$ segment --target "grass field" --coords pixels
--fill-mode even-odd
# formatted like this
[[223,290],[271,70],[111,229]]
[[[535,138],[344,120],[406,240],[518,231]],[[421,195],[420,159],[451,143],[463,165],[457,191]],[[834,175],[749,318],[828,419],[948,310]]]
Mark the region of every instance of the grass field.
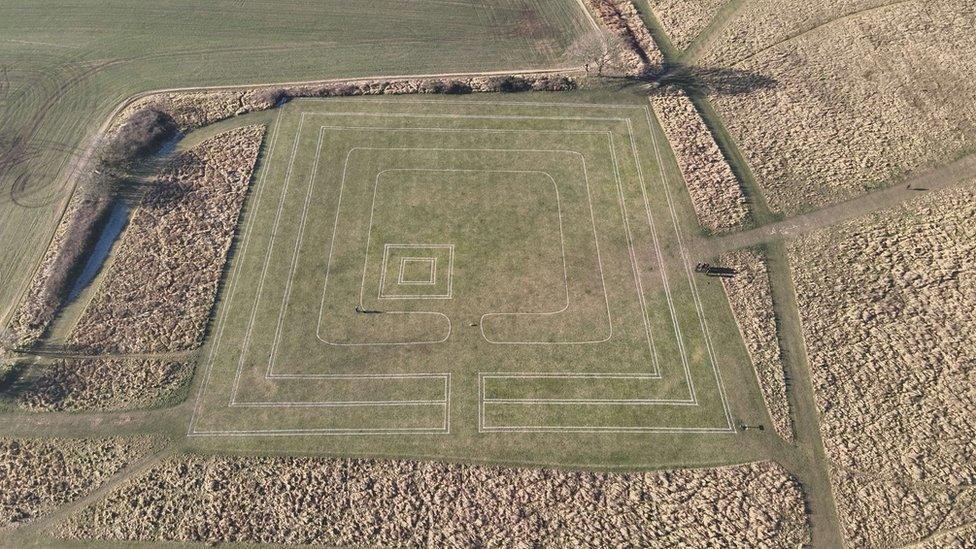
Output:
[[299,2],[295,1],[217,0],[204,3],[187,0],[148,3],[90,0],[73,3],[14,0],[0,4],[0,242],[0,321],[5,320],[23,283],[44,248],[71,181],[66,177],[85,145],[109,113],[124,98],[150,89],[306,80],[352,76],[494,70],[555,66],[575,62],[562,54],[570,43],[591,30],[589,19],[574,0],[511,0],[483,2],[427,0],[391,3],[372,0]]
[[[645,102],[628,95],[615,96],[623,103],[588,103],[585,93],[556,96],[578,102],[548,103],[554,96],[482,96],[468,100],[430,99],[297,100],[280,110],[265,146],[265,155],[243,219],[242,232],[220,307],[189,434],[204,445],[246,447],[271,435],[296,435],[294,446],[385,454],[431,452],[460,458],[585,464],[612,445],[610,464],[732,462],[751,452],[747,443],[730,452],[737,422],[766,423],[751,370],[718,283],[690,272],[681,236],[695,229],[682,183],[658,155],[668,153]],[[676,444],[648,450],[644,433],[669,434]],[[701,445],[724,448],[721,454],[690,455],[686,450]],[[566,431],[592,438],[599,446],[567,442]]]

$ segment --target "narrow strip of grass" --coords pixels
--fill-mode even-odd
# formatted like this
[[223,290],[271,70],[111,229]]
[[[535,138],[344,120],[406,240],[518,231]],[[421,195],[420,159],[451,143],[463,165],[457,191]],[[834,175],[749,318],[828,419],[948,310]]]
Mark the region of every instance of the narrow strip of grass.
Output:
[[785,244],[782,240],[766,243],[768,268],[779,342],[782,350],[787,379],[788,393],[796,437],[797,465],[790,470],[799,477],[804,485],[810,508],[813,546],[820,547],[842,546],[843,540],[827,469],[827,459],[820,431],[820,416],[815,397],[810,367],[806,352],[795,292]]
[[[781,220],[783,216],[772,211],[745,157],[705,94],[691,89],[684,90],[693,102],[740,183],[749,202],[754,227]],[[682,63],[685,57],[675,48],[667,34],[645,0],[635,0],[642,18],[662,53],[667,65]]]

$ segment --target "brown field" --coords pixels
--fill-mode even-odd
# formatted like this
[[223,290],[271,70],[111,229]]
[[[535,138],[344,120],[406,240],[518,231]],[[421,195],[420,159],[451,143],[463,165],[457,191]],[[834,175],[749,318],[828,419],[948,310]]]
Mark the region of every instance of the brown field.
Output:
[[965,549],[971,547],[976,546],[976,525],[971,525],[949,532],[935,536],[920,544],[920,549]]
[[871,475],[859,475],[834,468],[831,473],[845,537],[852,546],[866,548],[880,548],[900,546],[921,540],[939,531],[957,527],[976,521],[976,505],[967,499],[966,489],[939,486],[915,485],[909,482],[886,479]]
[[[903,206],[803,237],[790,245],[791,260],[812,372],[821,414],[821,427],[828,458],[841,470],[913,485],[943,486],[947,491],[970,485],[976,480],[976,433],[971,419],[976,412],[976,370],[971,359],[976,351],[971,335],[976,332],[971,312],[976,305],[976,289],[969,264],[976,253],[976,236],[972,224],[976,194],[971,190],[948,190],[922,198]],[[848,517],[847,531],[855,531],[878,513],[858,490],[835,490],[835,495],[857,497],[839,506],[862,510],[862,514]],[[873,540],[900,539],[900,532],[858,533]],[[891,524],[901,532],[908,526]]]
[[723,232],[741,228],[748,221],[749,213],[744,194],[736,177],[715,141],[714,137],[687,95],[682,92],[676,95],[651,95],[650,101],[670,143],[690,195],[701,226],[712,232]]
[[725,4],[728,0],[649,0],[649,4],[675,47],[680,50],[686,48],[697,35],[704,30],[718,10]]
[[129,464],[152,451],[154,442],[148,437],[132,438],[80,439],[0,438],[0,531],[31,521],[55,508],[91,492]]
[[725,544],[780,547],[795,546],[808,540],[801,489],[782,468],[768,461],[716,469],[693,469],[639,473],[566,472],[542,469],[518,469],[403,461],[336,460],[293,458],[233,458],[187,456],[166,460],[78,513],[57,529],[66,539],[147,540],[389,546],[657,546]]
[[713,39],[701,62],[708,66],[728,66],[774,78],[777,85],[748,94],[716,96],[712,102],[745,155],[773,210],[790,214],[851,198],[869,189],[890,185],[910,173],[944,162],[976,146],[975,82],[971,77],[976,57],[976,14],[969,3],[958,0],[908,1],[858,12],[882,2],[859,2],[840,5],[766,0],[747,4],[721,35]]

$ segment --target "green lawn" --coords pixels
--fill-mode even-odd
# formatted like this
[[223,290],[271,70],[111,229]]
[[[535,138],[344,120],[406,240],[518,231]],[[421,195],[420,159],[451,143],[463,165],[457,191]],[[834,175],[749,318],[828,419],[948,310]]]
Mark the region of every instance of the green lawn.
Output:
[[264,448],[271,435],[281,451],[446,457],[452,459],[620,466],[721,463],[756,458],[763,435],[734,433],[738,423],[766,423],[751,367],[718,282],[690,272],[679,238],[697,230],[682,181],[673,176],[668,149],[643,99],[631,95],[573,93],[431,98],[296,100],[280,110],[273,124],[242,222],[242,231],[200,374],[189,443],[193,447],[234,450]]

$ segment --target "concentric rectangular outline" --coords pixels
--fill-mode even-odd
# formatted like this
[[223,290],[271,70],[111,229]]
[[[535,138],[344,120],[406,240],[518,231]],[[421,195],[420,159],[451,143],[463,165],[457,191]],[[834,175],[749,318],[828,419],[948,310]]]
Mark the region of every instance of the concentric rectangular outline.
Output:
[[[694,390],[694,383],[691,377],[690,370],[687,365],[686,355],[682,353],[682,357],[685,367],[685,378],[689,387],[690,397],[688,400],[668,399],[643,399],[639,400],[605,399],[601,402],[607,403],[622,404],[632,404],[636,402],[644,404],[656,404],[663,405],[680,404],[697,405],[697,397]],[[577,133],[588,133],[607,134],[609,142],[608,145],[611,155],[615,173],[618,184],[618,192],[621,205],[621,213],[624,219],[628,234],[628,239],[630,243],[632,262],[634,266],[633,251],[634,244],[632,236],[630,236],[629,221],[626,217],[626,208],[623,202],[622,188],[620,181],[618,170],[619,164],[617,160],[613,143],[613,136],[612,132],[597,131],[580,131]],[[435,130],[432,128],[387,128],[365,127],[358,127],[355,129],[364,130],[372,130],[376,129],[389,131],[410,130],[418,131],[416,130],[426,131]],[[634,374],[611,374],[617,376],[628,376],[635,379],[659,378],[659,375],[653,377],[644,375]],[[563,401],[558,399],[538,399],[531,401],[534,403],[543,403],[547,402],[558,403],[563,403]],[[643,292],[639,291],[639,299],[644,317],[646,320],[646,306],[643,301]],[[487,131],[483,129],[450,129],[447,131],[458,132],[470,132]],[[539,132],[545,132],[545,130],[506,130],[506,132],[530,133]],[[347,127],[331,126],[324,126],[321,128],[338,129],[347,129]],[[415,148],[392,148],[395,150],[412,150]],[[421,150],[456,150],[454,149],[440,149],[433,148]],[[480,118],[495,118],[492,116],[477,116]],[[553,130],[559,133],[564,133],[568,130]],[[639,272],[635,268],[635,278],[639,277]],[[582,159],[585,173],[585,159]],[[379,150],[381,149],[368,148],[371,150]],[[391,150],[386,147],[381,150]],[[485,150],[499,150],[497,149],[482,149]],[[656,232],[652,225],[652,232]],[[602,374],[594,374],[599,377]],[[576,154],[582,156],[578,151]],[[438,127],[436,130],[442,130]],[[665,272],[662,276],[666,276]]]
[[[646,306],[643,301],[643,293],[640,289],[641,286],[638,280],[639,274],[633,262],[633,257],[631,255],[636,284],[635,289],[638,289],[638,298],[642,316],[642,321],[645,322],[645,331],[649,337],[649,330],[646,318]],[[384,150],[439,150],[446,151],[463,149],[439,149],[425,148],[405,147],[385,148],[355,147],[347,153],[346,164],[348,164],[350,154],[357,150],[371,150],[375,151]],[[604,131],[578,131],[572,133],[589,133],[606,135],[608,138],[608,148],[613,158],[614,166],[616,171],[616,159],[613,147],[613,139],[612,132]],[[692,403],[697,402],[694,392],[694,383],[690,378],[690,373],[687,367],[685,369],[685,378],[689,388],[690,396],[688,401],[674,400],[670,402],[687,402]],[[316,155],[316,167],[320,157],[320,153],[325,129],[336,130],[347,129],[347,127],[339,126],[322,126],[320,129],[318,148]],[[553,152],[570,153],[578,155],[580,157],[584,172],[584,181],[588,181],[588,176],[586,172],[586,162],[581,153],[565,150],[554,150]],[[473,149],[476,151],[509,151],[518,152],[522,151],[541,152],[550,152],[545,150],[531,149],[532,150],[520,149]],[[636,379],[656,379],[660,378],[659,372],[655,370],[652,374],[629,374]],[[405,129],[425,131],[432,128],[374,128],[376,127],[363,128],[357,127],[356,130],[369,129],[376,129],[388,131]],[[513,130],[505,132],[530,133],[549,133],[545,130]],[[495,131],[475,128],[473,129],[459,129],[455,131],[472,132]],[[622,190],[619,175],[615,172],[618,185],[618,193],[622,201]],[[283,307],[279,319],[283,316],[288,298],[286,296],[283,300]],[[661,403],[666,402],[659,399],[648,399],[647,403]],[[270,378],[275,377],[281,377],[281,375],[271,373],[271,369],[269,366],[269,373],[266,377]],[[468,171],[466,170],[419,170],[422,171]],[[317,174],[317,168],[313,167],[311,178]],[[557,133],[565,133],[570,130],[553,130]],[[304,219],[307,215],[307,205],[303,216],[303,220],[302,225],[304,225]],[[621,206],[621,216],[625,215],[625,207]],[[649,341],[652,353],[654,353],[653,341]],[[294,377],[313,377],[312,375],[306,376],[295,374]],[[293,272],[297,259],[297,255],[293,260]],[[381,345],[381,343],[374,344],[352,344],[355,345]],[[300,240],[296,245],[296,250],[301,247]],[[334,243],[338,235],[333,235],[332,242]],[[601,266],[601,279],[602,277],[602,260],[598,260]],[[628,236],[631,243],[630,245],[633,249],[632,237]],[[302,117],[302,121],[304,121],[304,116],[311,113],[305,112]],[[597,252],[599,257],[599,243],[597,242]],[[276,356],[276,351],[272,351],[272,357]],[[560,342],[552,344],[565,344],[565,342]],[[520,342],[519,344],[529,344],[531,343]],[[390,170],[384,170],[379,175]],[[281,330],[280,323],[277,331]],[[340,203],[342,194],[340,190]],[[593,214],[591,210],[591,223]],[[589,341],[581,343],[593,343]],[[442,128],[434,128],[433,129],[439,130]],[[558,200],[558,189],[557,191],[557,202]],[[608,302],[606,307],[610,308]],[[612,320],[610,324],[612,331]],[[286,180],[286,187],[289,185]],[[630,222],[625,220],[625,224]],[[300,135],[301,127],[298,132]],[[429,313],[432,314],[441,314],[439,313]],[[342,184],[340,188],[345,187]],[[311,193],[311,187],[308,192]],[[361,292],[363,287],[361,284]]]
[[[418,150],[459,151],[463,150],[478,151],[513,152],[554,152],[574,154],[579,156],[584,173],[584,181],[588,189],[588,174],[586,168],[586,161],[582,154],[578,152],[567,150],[523,149],[459,149],[404,147],[354,147],[347,153],[343,173],[343,182],[351,154],[358,150],[382,151],[393,150]],[[645,327],[645,332],[652,355],[653,367],[652,374],[632,374],[639,379],[659,379],[660,375],[657,363],[656,348],[650,336],[649,322],[647,320],[647,308],[643,298],[642,285],[639,278],[640,274],[631,253],[631,261],[635,279],[635,288],[638,292],[638,302],[641,309],[642,321]],[[499,131],[507,133],[572,133],[606,135],[608,139],[608,147],[616,167],[616,158],[613,148],[613,137],[612,132],[587,130],[582,131],[566,130],[498,130],[474,128],[475,129],[453,129],[449,131],[466,132],[490,132]],[[321,126],[318,147],[316,155],[316,167],[320,157],[322,138],[325,129],[334,130],[350,129],[344,126]],[[386,131],[405,130],[439,130],[443,128],[397,128],[355,127],[356,131],[365,129]],[[685,361],[685,377],[688,382],[691,401],[695,401],[694,382],[690,380],[690,373]],[[602,340],[546,343],[552,345],[577,344],[588,344],[606,341],[610,336]],[[393,345],[416,344],[412,342],[384,343],[377,342],[375,343],[367,343],[343,344],[356,346],[371,345]],[[618,189],[618,197],[622,202],[622,189],[619,174],[615,172]],[[629,232],[629,220],[625,220],[625,228],[628,232],[628,238],[630,242],[631,252],[633,249],[633,239]],[[288,296],[283,298],[283,305],[279,317],[279,321],[287,308]],[[494,342],[500,344],[538,344],[535,342]],[[600,260],[599,241],[596,242],[598,259],[600,266],[602,280],[602,260]],[[450,334],[450,319],[446,317],[449,329],[448,333],[441,341],[446,341]],[[468,170],[443,170],[422,169],[418,171],[470,171]],[[610,321],[609,304],[607,301],[608,319],[610,323],[612,337],[612,319]],[[297,265],[297,255],[293,259],[292,273]],[[627,209],[621,203],[621,216],[625,215]],[[344,181],[340,186],[340,204],[342,199],[342,190],[345,186]],[[276,355],[276,351],[272,351],[272,364]],[[337,237],[334,233],[332,240],[334,246]],[[295,249],[300,248],[301,235]],[[590,205],[591,213],[591,223],[593,223],[592,205]],[[378,174],[377,179],[379,175],[391,170],[384,170]],[[280,323],[276,332],[282,331]],[[317,168],[313,167],[313,175],[317,172]],[[426,313],[444,316],[436,312]],[[269,377],[277,377],[277,374],[269,374]],[[426,341],[422,343],[434,343],[437,341]],[[682,355],[682,360],[686,361],[686,355]],[[319,336],[320,340],[326,343],[328,342]],[[308,114],[316,114],[305,112],[302,118]],[[593,227],[595,239],[596,238],[595,227]],[[486,341],[493,342],[486,337],[485,337]],[[557,205],[559,199],[557,190]],[[361,285],[362,292],[365,285]],[[304,213],[303,219],[308,214]],[[270,366],[269,373],[273,370]],[[366,269],[364,264],[364,274]],[[606,290],[604,294],[606,300]],[[417,171],[412,169],[408,171]]]
[[[683,243],[670,189],[667,184],[657,135],[652,124],[650,110],[647,105],[641,107],[634,105],[612,105],[577,103],[517,102],[451,101],[418,100],[397,102],[402,104],[419,103],[444,103],[468,105],[542,106],[563,108],[572,107],[587,107],[605,109],[640,109],[644,111],[652,142],[658,161],[658,167],[668,204],[686,274],[691,286],[693,299],[705,340],[709,358],[729,425],[729,429],[722,432],[734,432],[731,423],[731,418],[724,386],[716,362],[710,334],[704,317],[697,284],[692,275],[688,255]],[[188,431],[188,435],[217,434],[235,434],[230,431],[220,431],[206,432],[194,430],[202,407],[202,400],[210,381],[214,364],[213,360],[230,306],[229,302],[225,305],[221,320],[221,327],[209,354],[205,378],[198,393],[197,401]],[[601,118],[605,120],[623,121],[627,124],[632,148],[639,177],[647,215],[650,221],[651,217],[647,202],[646,187],[634,139],[632,122],[630,118]],[[652,428],[651,431],[670,432],[694,432],[699,430],[690,428]],[[272,153],[277,140],[282,112],[278,113],[271,145]],[[546,118],[587,120],[602,119],[598,117],[523,117],[516,118]],[[310,431],[302,430],[278,430],[286,434],[300,434]],[[237,262],[232,277],[236,280],[241,262]],[[375,113],[379,116],[394,116],[401,113]],[[263,191],[267,171],[265,171],[260,185]],[[265,430],[255,432],[259,434],[274,434],[274,432]],[[666,293],[670,302],[670,289],[665,282]],[[250,234],[252,226],[250,222],[245,234]],[[412,128],[396,128],[393,130],[408,130]],[[483,428],[479,418],[479,431]],[[351,113],[369,115],[374,113]],[[376,101],[386,103],[392,103],[392,101]],[[295,150],[299,142],[296,138]],[[245,238],[244,247],[249,239]],[[654,239],[657,246],[657,239],[655,234]],[[680,346],[681,339],[679,335],[678,340]],[[561,426],[558,430],[566,430]],[[344,100],[329,100],[335,102]],[[657,249],[660,258],[660,248]],[[463,117],[462,114],[454,117]],[[480,118],[492,118],[483,116]],[[669,304],[672,310],[674,306]],[[441,128],[437,130],[448,130]]]
[[[401,257],[398,272],[397,285],[436,285],[437,281],[437,257]],[[427,274],[426,279],[409,279],[405,278],[408,268],[408,264],[422,263],[426,266]]]
[[[381,275],[377,295],[377,299],[452,299],[453,293],[454,244],[409,244],[387,243],[384,246],[384,254],[381,266]],[[447,290],[444,294],[425,294],[421,295],[407,294],[403,295],[384,293],[389,254],[393,249],[448,249]],[[437,273],[436,268],[437,262],[436,257],[412,258],[402,257],[397,285],[436,285]],[[428,259],[433,263],[432,272],[432,280],[428,282],[406,282],[402,281],[403,271],[403,261],[407,259]]]
[[[608,132],[607,133],[611,136],[611,141],[612,139],[612,133]],[[636,377],[640,377],[642,378],[646,376],[633,376]],[[611,153],[613,153],[613,149],[611,147]],[[417,128],[409,128],[412,129],[419,129]],[[531,130],[526,130],[529,131],[533,131]],[[305,113],[303,113],[303,117]],[[400,129],[399,127],[398,129]]]
[[[563,134],[568,133],[605,135],[608,139],[608,146],[616,166],[612,132],[597,130],[516,130],[469,128],[458,129],[442,128],[393,128],[373,127],[323,126],[319,129],[340,130],[351,129],[355,130],[406,131],[414,130],[427,131],[474,132],[499,133],[556,133]],[[640,307],[648,345],[652,355],[652,374],[639,374],[640,378],[648,377],[655,380],[660,377],[656,347],[651,336],[650,324],[647,318],[647,309],[643,296],[641,279],[632,255],[631,260]],[[567,150],[525,149],[465,149],[463,150],[525,152],[555,152],[575,154],[580,158],[584,172],[584,181],[588,182],[585,157],[579,152]],[[462,149],[426,148],[404,147],[383,148],[355,147],[349,153],[358,150],[434,150],[449,151]],[[615,172],[619,197],[622,201],[622,189],[619,175]],[[633,240],[629,232],[629,220],[625,220],[625,228],[628,232],[628,239],[633,250]],[[605,339],[597,341],[583,341],[578,344],[587,344],[606,341]],[[302,121],[307,114],[331,114],[325,113],[303,112]],[[466,171],[464,170],[421,170],[425,171]],[[513,344],[536,344],[533,342],[518,342]],[[572,344],[574,343],[558,342],[553,345]],[[622,212],[626,213],[626,207],[621,205]],[[602,279],[602,261],[600,261],[601,273]],[[507,342],[495,342],[501,344],[510,344]],[[682,354],[682,359],[686,360],[686,355]],[[321,149],[321,131],[319,148]],[[599,246],[597,242],[598,255],[599,257]],[[347,115],[357,113],[342,113]],[[494,118],[490,116],[481,118]],[[316,158],[320,157],[317,152]],[[346,163],[348,163],[348,153]],[[441,341],[446,341],[446,337]]]
[[[667,184],[657,134],[654,129],[650,107],[646,104],[642,107],[634,105],[610,105],[582,103],[521,102],[463,101],[413,100],[402,103],[439,104],[437,103],[489,105],[561,107],[586,107],[606,109],[643,109],[657,160],[661,184],[664,190],[685,270],[692,292],[693,300],[705,340],[706,348],[719,391],[728,426],[727,432],[734,432],[726,392],[717,365],[709,331],[705,319],[696,281],[692,274],[690,260],[683,242],[671,191]],[[661,254],[648,203],[646,186],[633,133],[633,124],[630,118],[570,117],[552,117],[536,116],[522,118],[545,119],[600,120],[622,121],[627,124],[631,148],[634,156],[646,212],[653,235],[660,264],[664,263]],[[674,310],[666,275],[662,273],[664,277],[664,285],[674,321]],[[472,118],[519,118],[515,116],[480,116],[476,115]],[[679,347],[683,347],[680,330],[675,323]],[[379,100],[378,103],[396,103],[389,100]],[[382,113],[375,116],[383,116],[391,113]],[[465,115],[449,116],[447,117],[465,117]],[[565,134],[575,130],[564,130]],[[616,169],[615,154],[612,153]],[[608,133],[612,142],[612,133]],[[340,100],[350,102],[356,100]],[[453,131],[447,128],[443,131]]]

